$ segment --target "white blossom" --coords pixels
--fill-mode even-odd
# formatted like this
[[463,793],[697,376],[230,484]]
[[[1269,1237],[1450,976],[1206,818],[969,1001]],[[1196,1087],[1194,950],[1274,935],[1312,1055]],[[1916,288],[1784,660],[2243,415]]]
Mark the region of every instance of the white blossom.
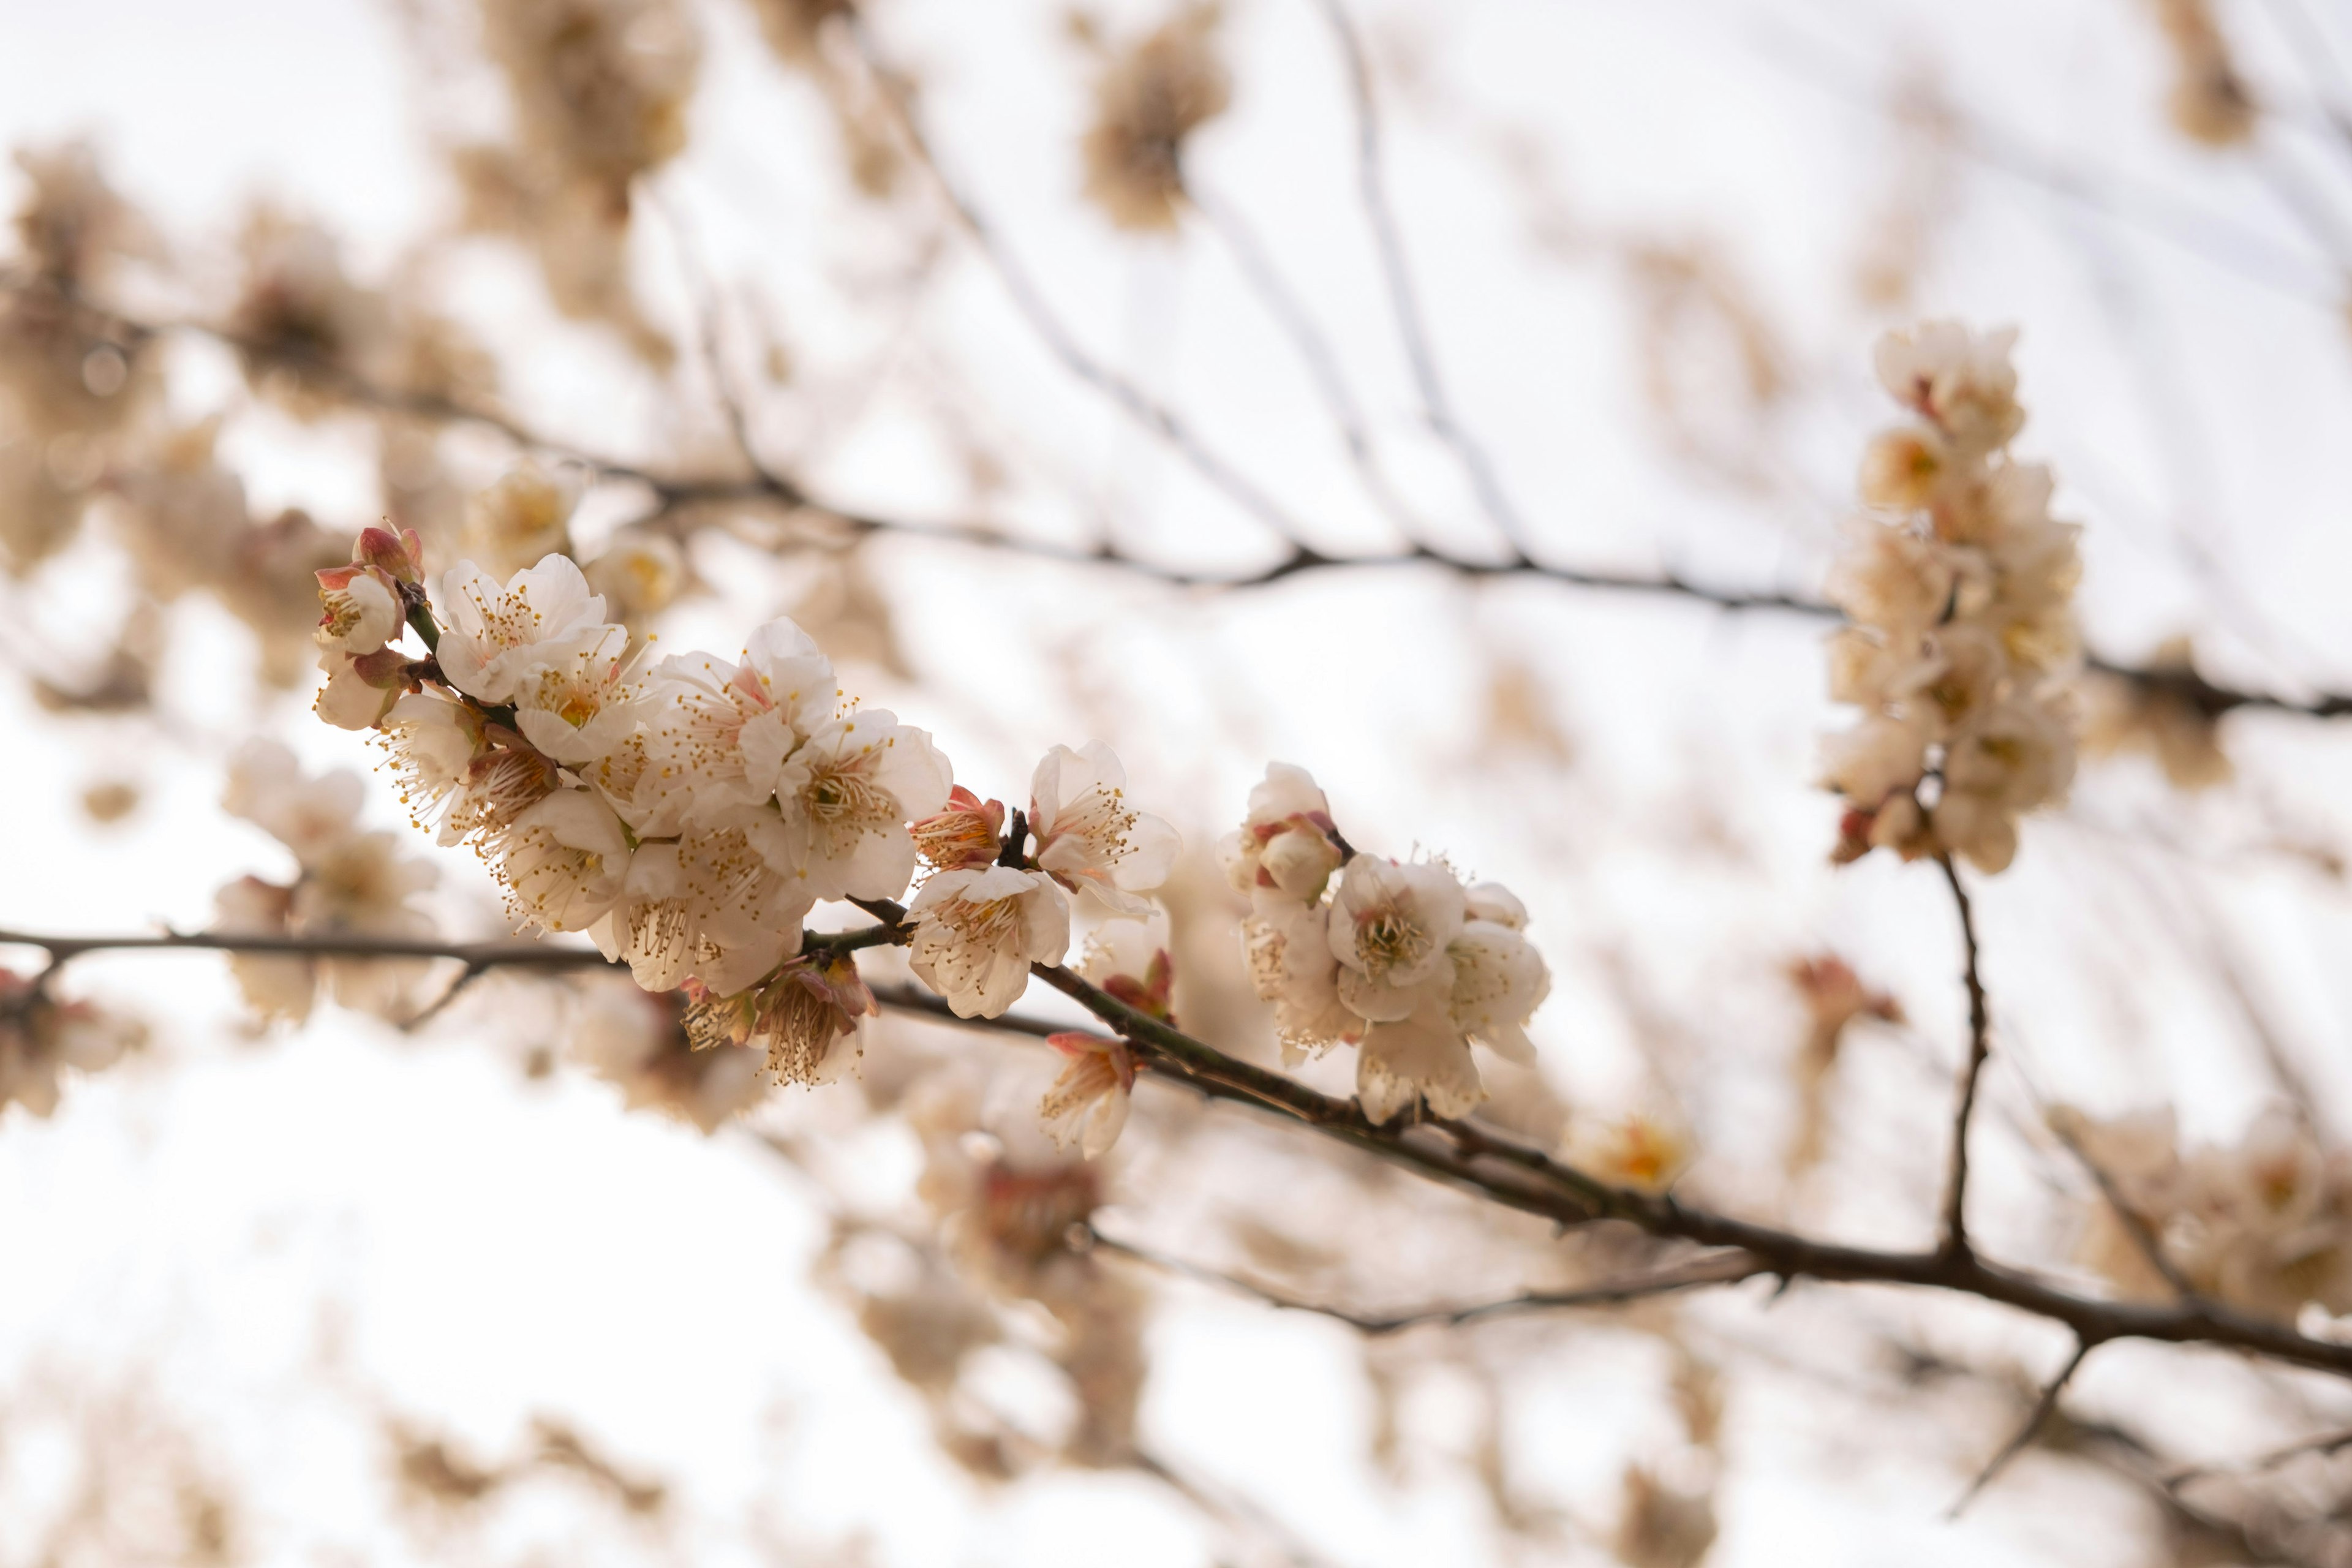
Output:
[[664,658],[649,673],[639,706],[643,729],[590,771],[589,776],[642,835],[676,834],[688,820],[714,820],[771,798],[787,757],[832,717],[840,694],[831,666],[809,637],[789,620],[777,619],[759,627],[748,641],[740,665],[701,652]]
[[520,923],[551,931],[583,931],[600,920],[621,894],[631,855],[621,820],[600,797],[586,790],[559,789],[522,813],[501,840],[496,869],[505,888],[510,914]]
[[1252,911],[1241,926],[1245,955],[1255,994],[1276,1006],[1275,1028],[1286,1062],[1291,1064],[1336,1044],[1359,1041],[1368,1025],[1341,1001],[1339,987],[1339,965],[1329,939],[1328,906],[1305,903],[1263,888],[1253,895]]
[[323,610],[315,636],[318,645],[329,653],[352,657],[373,653],[400,634],[404,620],[396,582],[383,569],[364,563],[355,563],[348,567],[321,570],[317,574]]
[[916,868],[916,846],[907,826],[912,819],[930,817],[946,804],[951,785],[950,768],[925,731],[898,723],[887,710],[860,710],[824,726],[799,746],[781,766],[773,786],[780,811],[776,829],[766,840],[776,847],[772,858],[816,898],[895,898],[905,889]]
[[1028,825],[1037,839],[1036,864],[1070,890],[1089,894],[1114,912],[1135,914],[1149,910],[1149,900],[1140,896],[1164,883],[1181,844],[1174,828],[1161,818],[1134,810],[1125,803],[1125,770],[1107,745],[1096,740],[1078,751],[1057,745],[1041,761],[1033,776]]
[[472,562],[462,561],[441,576],[435,595],[443,616],[436,658],[445,678],[457,689],[486,703],[501,704],[512,699],[516,679],[532,665],[539,648],[604,622],[604,600],[592,594],[578,566],[565,555],[551,554],[516,574],[503,586]]
[[567,764],[583,764],[606,755],[635,731],[637,722],[636,690],[625,679],[623,660],[629,635],[618,626],[593,625],[553,641],[536,645],[513,673],[510,699],[520,732],[543,753]]
[[438,841],[446,846],[459,841],[451,807],[467,784],[470,765],[483,743],[482,724],[467,706],[437,691],[420,691],[400,697],[377,727],[377,737],[397,782],[399,799],[418,828],[437,828]]
[[610,910],[587,929],[603,952],[628,963],[639,984],[654,989],[673,989],[692,976],[719,995],[736,995],[801,948],[803,921],[814,901],[802,885],[776,871],[753,840],[751,813],[733,822],[689,829],[677,839],[644,842],[631,856],[625,879]]
[[1059,1145],[1077,1144],[1084,1159],[1097,1159],[1114,1144],[1127,1121],[1136,1068],[1131,1052],[1125,1042],[1075,1031],[1049,1036],[1048,1044],[1068,1059],[1063,1071],[1045,1095],[1038,1109],[1042,1125]]
[[1265,777],[1251,793],[1243,827],[1219,844],[1219,855],[1232,886],[1246,897],[1264,887],[1311,903],[1320,900],[1328,879],[1343,860],[1326,796],[1305,770],[1287,763],[1269,763]]
[[1329,912],[1328,944],[1339,965],[1339,993],[1349,1010],[1372,1022],[1394,1022],[1409,1017],[1427,997],[1449,995],[1454,977],[1448,946],[1462,931],[1466,900],[1460,879],[1445,866],[1427,863],[1400,863],[1361,854],[1349,863]]
[[930,878],[908,906],[910,967],[924,983],[946,999],[959,1016],[998,1016],[1011,1007],[1025,990],[1031,963],[1060,963],[1069,942],[1069,910],[1063,893],[1049,875],[995,865],[984,868],[940,871]]

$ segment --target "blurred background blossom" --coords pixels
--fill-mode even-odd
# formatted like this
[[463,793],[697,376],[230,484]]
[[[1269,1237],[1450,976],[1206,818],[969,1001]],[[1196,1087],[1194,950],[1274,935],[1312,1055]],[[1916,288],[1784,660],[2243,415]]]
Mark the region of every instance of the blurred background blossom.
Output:
[[[1014,801],[1048,747],[1101,739],[1184,844],[1164,883],[1166,1012],[1245,1061],[1284,1060],[1218,853],[1273,759],[1306,767],[1351,842],[1510,886],[1551,978],[1525,1065],[1481,1057],[1486,1121],[1626,1185],[1866,1246],[1925,1244],[1969,1026],[1951,895],[1932,863],[1873,853],[1823,784],[1822,735],[1845,729],[1821,605],[1866,483],[1904,502],[1873,345],[1928,319],[2015,330],[2016,462],[2049,464],[2082,565],[2068,607],[2089,662],[2034,698],[2081,748],[2071,787],[2013,790],[2014,864],[1969,881],[1996,1041],[1978,1117],[1971,1226],[1983,1247],[2089,1293],[2160,1299],[2168,1279],[2333,1342],[2352,1299],[2352,658],[2338,590],[2352,397],[2352,13],[2305,0],[1841,1],[1254,0],[976,5],[904,0],[268,0],[221,9],[96,0],[0,19],[0,111],[15,229],[0,265],[1,928],[493,942],[510,931],[488,870],[416,831],[381,749],[317,721],[316,579],[367,525],[416,530],[431,573],[471,559],[498,578],[565,552],[635,638],[730,651],[772,616],[795,619],[866,701],[929,732],[979,798]],[[301,956],[0,951],[0,1564],[328,1563],[2352,1563],[2352,1392],[2220,1351],[2114,1343],[2022,1428],[2069,1347],[2062,1331],[1981,1301],[1767,1279],[1617,1305],[1391,1330],[1384,1320],[1638,1273],[1660,1244],[1615,1223],[1557,1229],[1141,1077],[1116,1149],[1088,1161],[1035,1116],[1068,1058],[888,1009],[844,1037],[838,1083],[773,1086],[751,1046],[692,1049],[688,1001],[599,973]],[[1345,1048],[1293,1069],[1340,1097],[1358,1082]],[[2027,1447],[1955,1521],[1947,1511],[2021,1429]],[[1076,1030],[1084,1016],[1034,986],[1024,1015]],[[888,948],[862,955],[877,988],[912,983]]]

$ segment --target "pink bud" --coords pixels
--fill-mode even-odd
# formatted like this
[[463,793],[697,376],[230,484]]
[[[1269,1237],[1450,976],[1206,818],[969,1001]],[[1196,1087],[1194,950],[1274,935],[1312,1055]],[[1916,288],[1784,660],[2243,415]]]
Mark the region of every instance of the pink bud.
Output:
[[361,531],[354,551],[353,561],[373,566],[401,583],[414,584],[422,583],[423,568],[421,542],[415,530],[403,530],[397,536],[388,529],[371,527]]

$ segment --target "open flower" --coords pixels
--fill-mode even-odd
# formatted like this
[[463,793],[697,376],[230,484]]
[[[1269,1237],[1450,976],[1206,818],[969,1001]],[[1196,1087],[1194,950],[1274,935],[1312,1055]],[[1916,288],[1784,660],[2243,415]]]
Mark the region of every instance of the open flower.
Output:
[[1269,889],[1254,893],[1252,912],[1242,924],[1244,955],[1257,997],[1276,1005],[1275,1029],[1286,1064],[1292,1065],[1335,1044],[1360,1040],[1367,1024],[1341,1002],[1339,988],[1339,963],[1332,950],[1328,931],[1329,910],[1320,904],[1303,904]]
[[910,967],[924,983],[947,1000],[959,1016],[998,1016],[1011,1007],[1025,989],[1032,963],[1059,963],[1067,951],[1070,917],[1066,900],[1051,876],[997,865],[985,868],[942,871],[931,877],[908,906]]
[[1349,1009],[1369,1021],[1391,1023],[1410,1016],[1428,995],[1442,999],[1450,994],[1454,976],[1447,948],[1462,930],[1465,907],[1465,889],[1448,867],[1428,863],[1403,864],[1363,854],[1350,861],[1330,910],[1328,942],[1339,965],[1339,992]]
[[606,755],[636,729],[635,689],[625,680],[623,663],[629,635],[618,626],[591,625],[556,641],[537,645],[516,671],[510,689],[518,729],[536,748],[561,762],[579,765]]
[[1029,825],[1037,839],[1036,864],[1070,890],[1089,893],[1115,913],[1142,914],[1150,908],[1143,894],[1164,883],[1181,844],[1174,828],[1162,819],[1130,809],[1124,800],[1125,770],[1107,745],[1096,740],[1078,751],[1057,745],[1040,763],[1033,777]]
[[316,574],[323,610],[314,637],[320,647],[331,653],[354,657],[377,651],[400,634],[404,617],[396,581],[380,568],[362,563],[320,571]]
[[919,857],[935,869],[973,868],[993,863],[1002,853],[1006,808],[1000,800],[983,802],[962,785],[950,788],[946,808],[912,824],[910,831]]
[[831,719],[840,692],[831,666],[806,634],[789,620],[776,619],[754,630],[739,665],[699,651],[662,659],[649,674],[641,700],[642,730],[599,763],[588,775],[641,834],[673,835],[690,820],[716,821],[743,807],[758,805],[772,795],[784,763],[807,738]]
[[1677,1117],[1635,1110],[1610,1121],[1581,1122],[1569,1139],[1568,1157],[1573,1164],[1608,1183],[1651,1194],[1664,1194],[1691,1164],[1696,1152],[1691,1134]]
[[1068,1059],[1066,1068],[1040,1101],[1039,1115],[1046,1131],[1063,1147],[1076,1143],[1084,1159],[1097,1159],[1114,1144],[1127,1120],[1136,1068],[1131,1051],[1125,1042],[1080,1032],[1050,1035],[1046,1042]]
[[1444,987],[1426,984],[1414,994],[1412,1010],[1402,1018],[1376,1021],[1365,1034],[1359,1049],[1358,1098],[1368,1117],[1383,1123],[1420,1099],[1442,1118],[1465,1115],[1486,1097],[1470,1047],[1474,1041],[1517,1063],[1531,1064],[1536,1057],[1525,1024],[1549,991],[1549,974],[1539,954],[1521,933],[1525,910],[1508,891],[1491,882],[1472,889],[1465,903],[1503,919],[1468,918],[1445,951],[1451,980]]
[[87,1072],[103,1069],[142,1044],[147,1031],[138,1021],[84,1001],[61,1002],[39,991],[34,980],[0,967],[0,1114],[12,1103],[22,1104],[34,1117],[49,1117],[59,1100],[61,1068]]
[[754,841],[755,813],[742,812],[733,821],[689,829],[677,839],[643,842],[630,858],[626,879],[610,910],[588,930],[605,956],[627,961],[639,984],[652,989],[675,989],[690,976],[722,996],[740,992],[801,948],[803,921],[814,900],[799,882],[776,871]]
[[558,789],[521,814],[501,840],[497,871],[506,890],[509,912],[519,922],[552,931],[584,931],[605,914],[622,890],[631,854],[621,820],[602,799],[588,790]]
[[732,995],[719,995],[701,984],[689,982],[687,988],[693,1000],[685,1020],[689,1039],[697,1051],[724,1045],[746,1046],[766,1051],[766,1068],[776,1081],[813,1086],[835,1080],[849,1057],[838,1047],[845,1037],[856,1036],[859,1020],[879,1011],[875,997],[859,975],[853,955],[837,952],[819,958],[795,958],[753,987]]
[[443,629],[436,656],[449,684],[485,703],[505,703],[511,699],[518,678],[531,666],[541,645],[557,642],[604,621],[604,601],[591,593],[578,566],[563,555],[551,554],[514,576],[503,586],[471,562],[461,562],[442,575],[436,596],[441,607]]
[[1219,855],[1232,886],[1246,896],[1264,887],[1310,903],[1319,901],[1330,875],[1343,860],[1326,796],[1305,770],[1285,763],[1269,763],[1265,780],[1252,790],[1243,827],[1220,844]]
[[455,844],[460,836],[450,827],[450,806],[466,786],[472,761],[484,745],[482,722],[469,707],[436,690],[403,695],[377,725],[377,736],[398,784],[398,798],[411,815],[412,824],[420,828],[437,828],[441,844]]
[[932,816],[946,802],[951,786],[950,767],[924,731],[898,723],[887,710],[858,710],[824,726],[793,752],[776,775],[774,788],[780,812],[772,858],[817,898],[893,898],[904,891],[915,869],[916,846],[906,826],[913,818]]

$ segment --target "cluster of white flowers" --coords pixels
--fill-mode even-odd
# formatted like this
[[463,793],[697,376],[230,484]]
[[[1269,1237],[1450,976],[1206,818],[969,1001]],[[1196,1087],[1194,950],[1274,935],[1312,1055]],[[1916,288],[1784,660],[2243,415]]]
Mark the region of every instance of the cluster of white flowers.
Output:
[[[232,761],[224,807],[278,838],[293,854],[299,870],[291,884],[247,876],[222,888],[215,897],[215,932],[239,936],[422,938],[432,935],[433,922],[412,900],[437,879],[430,863],[401,852],[396,835],[357,826],[364,793],[362,777],[345,769],[308,777],[287,748],[272,741],[247,743]],[[322,983],[336,1002],[394,1016],[406,1010],[420,965],[416,963],[247,953],[232,956],[230,965],[249,1004],[263,1016],[299,1021],[309,1015]]]
[[1277,1032],[1289,1060],[1345,1042],[1359,1046],[1358,1098],[1368,1117],[1383,1123],[1421,1100],[1441,1118],[1464,1116],[1486,1097],[1469,1047],[1473,1039],[1515,1062],[1534,1059],[1523,1026],[1549,991],[1549,970],[1523,933],[1527,912],[1517,899],[1495,882],[1469,886],[1444,861],[1401,862],[1353,851],[1335,827],[1325,795],[1303,769],[1276,763],[1252,794],[1244,826],[1220,847],[1230,881],[1252,904],[1242,934],[1256,991],[1276,1005]]
[[2182,1154],[2170,1110],[2100,1121],[2063,1106],[2052,1112],[2052,1124],[2103,1175],[2132,1218],[2126,1221],[2104,1197],[2090,1210],[2077,1258],[2132,1297],[2163,1300],[2173,1291],[2147,1253],[2151,1245],[2179,1280],[2209,1299],[2273,1318],[2291,1320],[2306,1302],[2315,1302],[2331,1313],[2352,1311],[2352,1154],[2325,1149],[2307,1124],[2282,1107],[2263,1111],[2234,1146],[2204,1145]]
[[[1022,995],[1034,963],[1059,964],[1070,946],[1073,897],[1118,922],[1146,915],[1179,847],[1173,828],[1126,804],[1124,770],[1106,746],[1055,747],[1037,768],[1025,814],[961,790],[927,732],[844,700],[829,661],[794,624],[779,618],[755,630],[738,662],[698,651],[651,660],[630,655],[631,639],[571,560],[552,553],[503,584],[462,562],[425,589],[415,539],[367,530],[350,566],[320,573],[321,718],[346,728],[377,731],[418,825],[474,846],[499,877],[517,922],[551,931],[583,931],[649,990],[689,990],[688,1029],[698,1046],[757,1045],[777,1078],[809,1084],[829,1079],[874,999],[845,950],[804,944],[803,920],[820,900],[852,900],[883,915],[923,872],[902,921],[912,970],[961,1016],[999,1016]],[[1057,1089],[1063,1116],[1076,1095],[1096,1146],[1123,1111],[1095,1117],[1099,1084]],[[1149,990],[1152,958],[1145,954],[1131,979],[1108,969],[1106,983]],[[396,645],[412,626],[429,646],[420,659]]]
[[58,1001],[30,978],[0,967],[0,1113],[13,1103],[23,1105],[33,1116],[47,1118],[59,1101],[61,1068],[88,1072],[105,1068],[144,1042],[147,1031],[138,1021],[84,1001]]
[[2061,798],[2072,779],[2076,747],[2060,681],[2079,652],[2071,599],[2079,573],[2075,528],[2049,516],[2053,479],[2046,466],[2012,459],[2007,447],[2024,420],[2010,356],[2013,331],[1975,335],[1957,323],[1937,322],[1882,339],[1875,354],[1881,383],[1916,419],[1877,437],[1864,458],[1859,490],[1866,509],[1830,578],[1829,595],[1853,621],[1832,643],[1831,695],[1866,712],[1861,724],[1830,740],[1825,779],[1848,803],[1836,858],[1846,861],[1885,847],[1910,858],[1959,854],[1988,873],[2004,868],[2015,855],[2019,816]]

